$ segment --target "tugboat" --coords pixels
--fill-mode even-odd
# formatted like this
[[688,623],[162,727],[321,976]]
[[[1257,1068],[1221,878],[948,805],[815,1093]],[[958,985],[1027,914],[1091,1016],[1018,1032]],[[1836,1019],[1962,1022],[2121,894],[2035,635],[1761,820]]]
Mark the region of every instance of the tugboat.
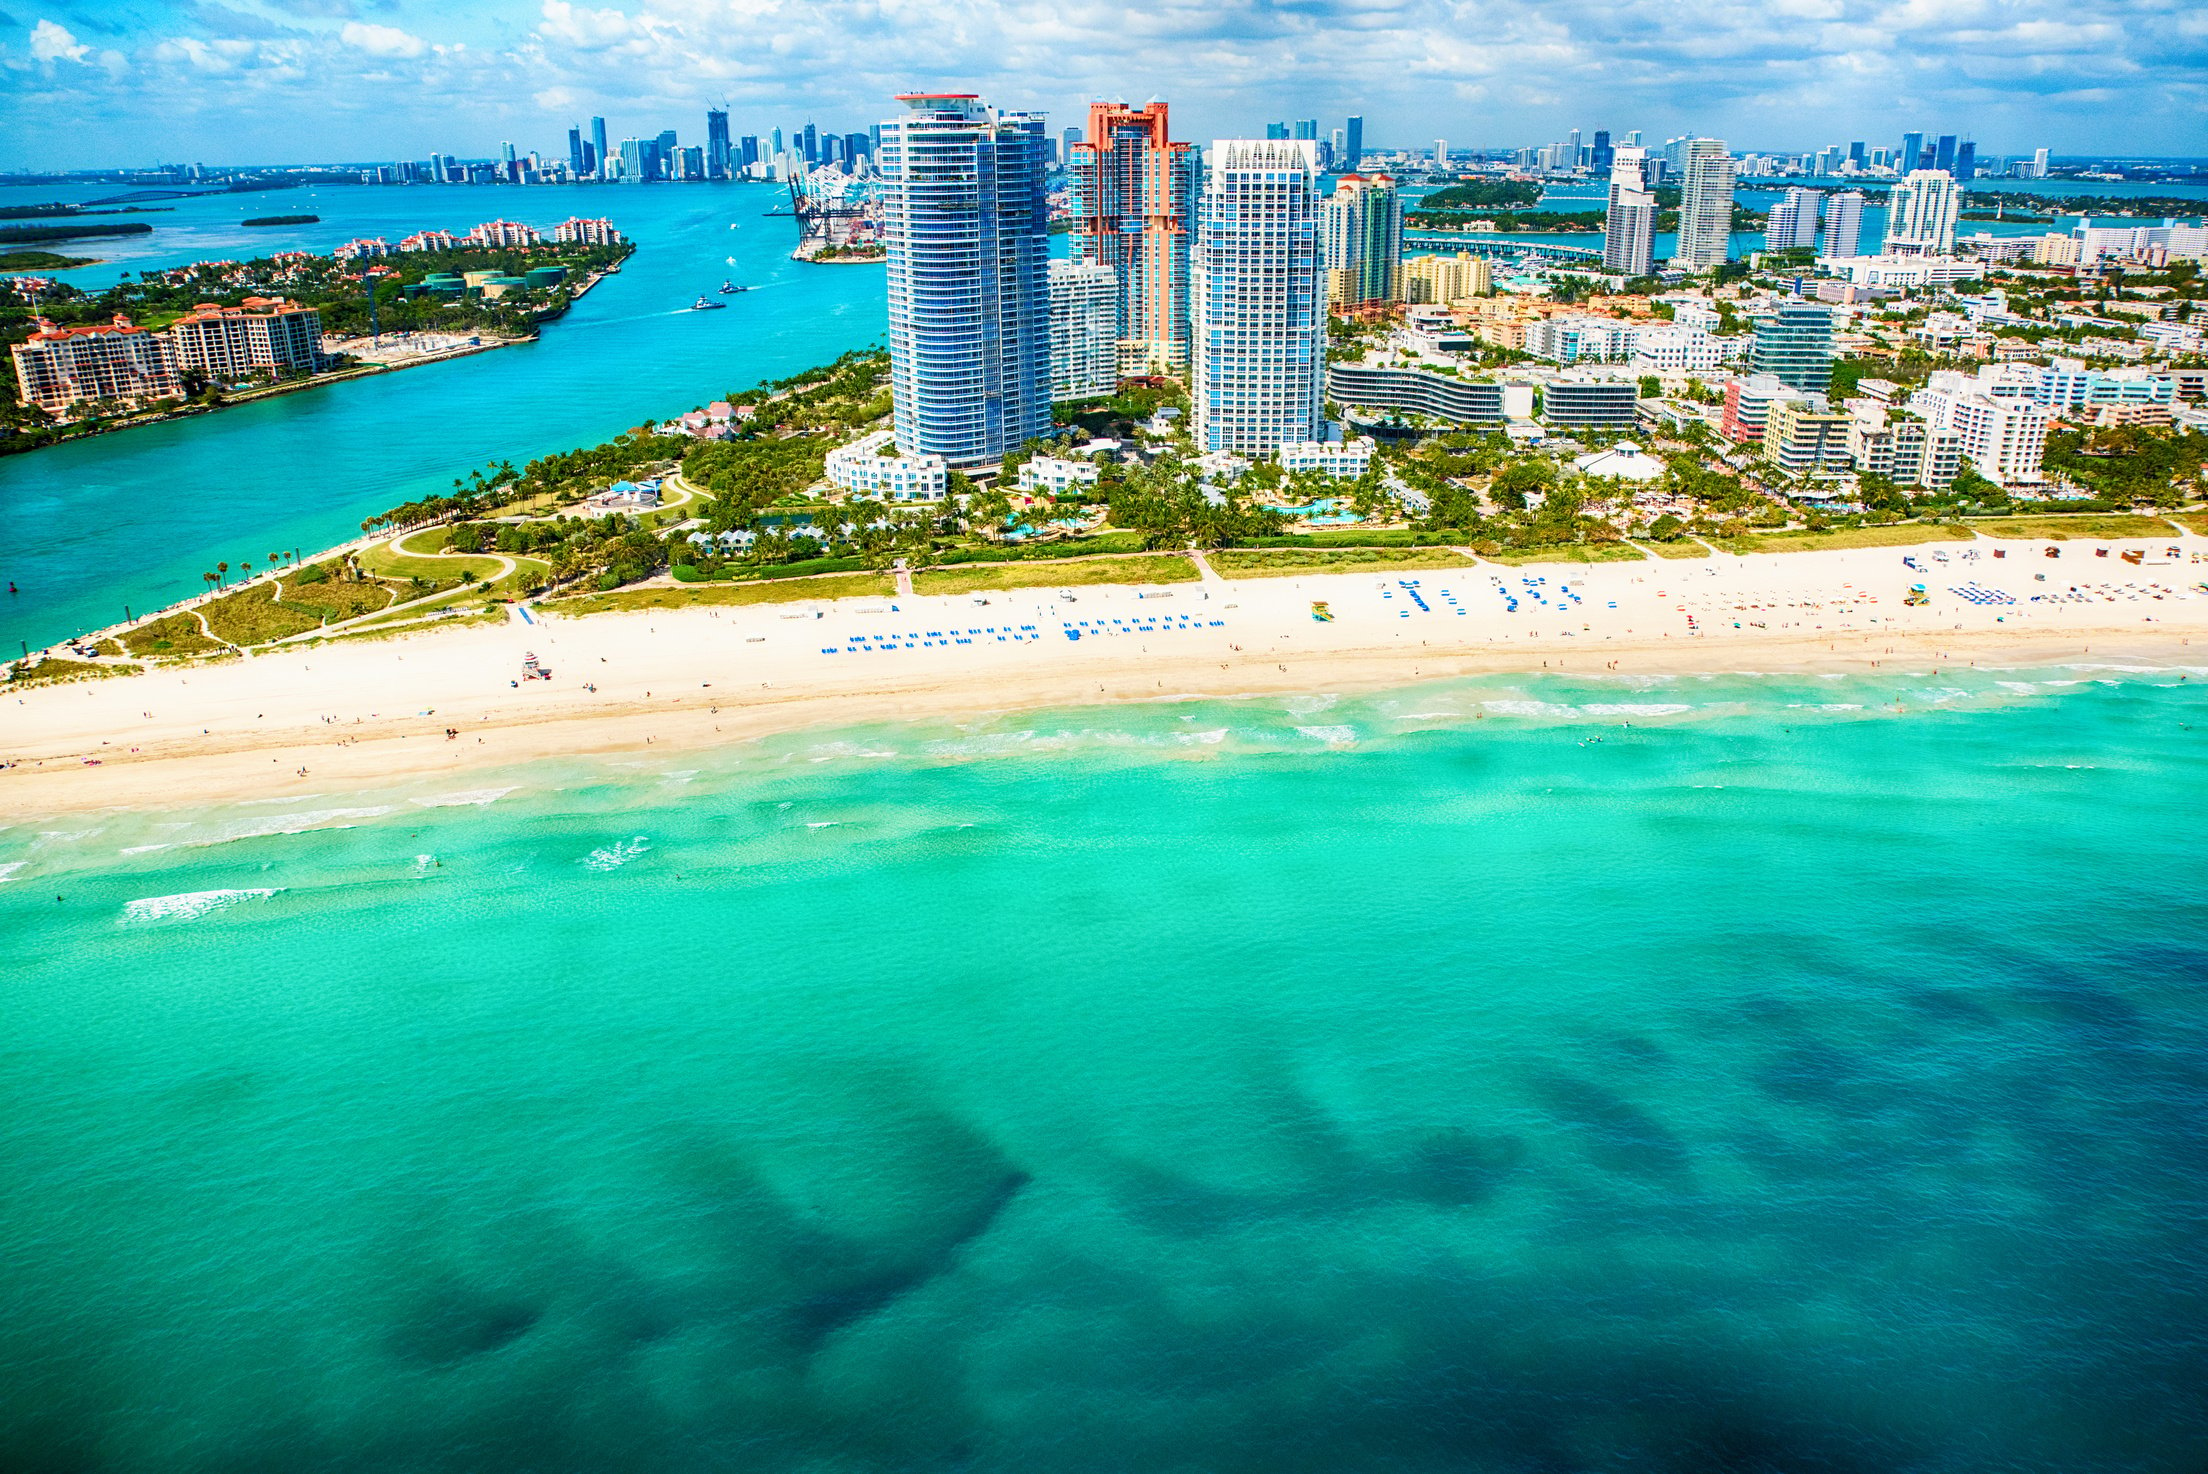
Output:
[[702,294],[693,305],[692,311],[719,310],[724,309],[727,304],[712,300]]

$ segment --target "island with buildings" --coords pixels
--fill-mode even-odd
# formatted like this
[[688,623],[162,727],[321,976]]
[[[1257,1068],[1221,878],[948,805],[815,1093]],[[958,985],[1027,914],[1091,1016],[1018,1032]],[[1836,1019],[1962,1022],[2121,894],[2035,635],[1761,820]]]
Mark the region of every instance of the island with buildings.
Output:
[[429,229],[393,242],[374,237],[346,242],[329,255],[287,251],[248,261],[207,261],[145,273],[103,291],[88,292],[36,274],[6,278],[0,301],[0,337],[10,349],[0,382],[0,451],[18,451],[321,384],[528,340],[624,260],[634,248],[608,220],[576,217],[557,226],[549,238],[530,226],[496,219],[461,234]]

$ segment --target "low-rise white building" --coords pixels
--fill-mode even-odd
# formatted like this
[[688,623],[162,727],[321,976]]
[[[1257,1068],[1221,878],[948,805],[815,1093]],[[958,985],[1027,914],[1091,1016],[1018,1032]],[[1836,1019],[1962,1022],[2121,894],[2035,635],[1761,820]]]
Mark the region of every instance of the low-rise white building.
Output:
[[828,481],[851,497],[892,502],[939,502],[948,494],[948,464],[944,457],[935,454],[907,455],[895,452],[893,430],[879,430],[827,453],[825,469]]
[[1643,452],[1637,445],[1629,442],[1620,442],[1607,449],[1574,458],[1574,468],[1582,475],[1591,478],[1605,478],[1634,482],[1646,482],[1661,479],[1667,470],[1664,462]]
[[1715,370],[1727,360],[1722,341],[1703,328],[1675,324],[1644,325],[1635,333],[1635,346],[1630,365],[1635,373],[1660,376],[1672,373],[1697,373]]
[[1317,471],[1335,480],[1356,480],[1369,468],[1377,443],[1370,437],[1362,437],[1340,442],[1295,442],[1282,445],[1279,455],[1283,469],[1290,474],[1305,471]]
[[1206,484],[1220,480],[1235,484],[1250,468],[1252,462],[1229,451],[1219,450],[1204,453],[1196,459],[1195,464],[1200,480]]
[[1614,362],[1630,358],[1635,350],[1636,324],[1626,320],[1584,315],[1563,315],[1526,325],[1524,337],[1525,351],[1533,356],[1562,364],[1587,361]]
[[1092,489],[1098,484],[1099,468],[1096,462],[1038,455],[1031,458],[1019,467],[1016,482],[1019,491],[1034,495],[1063,496],[1082,489]]
[[1878,286],[1902,288],[1948,285],[1959,282],[1981,280],[1984,274],[1984,264],[1944,255],[1920,256],[1880,255],[1830,258],[1819,263],[1821,268],[1835,276],[1844,277],[1859,286]]

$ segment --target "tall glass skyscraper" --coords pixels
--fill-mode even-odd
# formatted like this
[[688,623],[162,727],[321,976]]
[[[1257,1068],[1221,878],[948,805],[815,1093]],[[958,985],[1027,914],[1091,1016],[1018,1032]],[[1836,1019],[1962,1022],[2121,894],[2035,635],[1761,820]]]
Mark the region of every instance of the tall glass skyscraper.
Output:
[[1832,317],[1829,308],[1809,303],[1791,303],[1781,306],[1774,316],[1757,321],[1751,353],[1751,372],[1772,375],[1790,387],[1823,396],[1829,393],[1834,352]]
[[972,94],[900,95],[908,113],[883,123],[878,166],[884,179],[883,220],[888,256],[888,311],[896,444],[905,454],[940,454],[955,468],[984,468],[1051,427],[1046,136],[1041,114],[997,111]]
[[1363,119],[1361,115],[1351,115],[1346,120],[1346,134],[1345,157],[1338,161],[1338,167],[1353,171],[1360,166],[1363,152]]
[[591,141],[596,170],[602,177],[608,168],[609,160],[605,119],[601,116],[594,116],[591,120]]
[[709,109],[707,116],[708,123],[707,158],[707,172],[710,179],[725,179],[732,173],[731,144],[728,113],[724,110]]
[[1184,373],[1189,357],[1190,243],[1193,234],[1197,161],[1192,145],[1169,139],[1168,104],[1154,100],[1137,109],[1117,101],[1090,104],[1087,137],[1067,149],[1074,260],[1113,267],[1117,275],[1119,299],[1118,371],[1130,374]]
[[1683,153],[1682,202],[1673,265],[1688,272],[1708,271],[1728,261],[1736,165],[1722,140],[1699,138],[1686,141]]
[[1322,438],[1326,317],[1316,145],[1311,140],[1221,140],[1211,146],[1209,179],[1198,201],[1198,239],[1192,275],[1195,307],[1192,391],[1198,447],[1255,456],[1272,454],[1285,444]]
[[1606,214],[1604,270],[1634,279],[1653,274],[1653,248],[1658,207],[1648,179],[1651,162],[1644,147],[1630,146],[1613,149]]

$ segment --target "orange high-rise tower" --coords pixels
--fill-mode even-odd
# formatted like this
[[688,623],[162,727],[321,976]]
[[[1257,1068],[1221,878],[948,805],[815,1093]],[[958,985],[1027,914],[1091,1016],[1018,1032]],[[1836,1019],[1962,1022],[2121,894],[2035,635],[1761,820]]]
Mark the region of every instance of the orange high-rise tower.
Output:
[[1182,373],[1188,368],[1190,335],[1190,245],[1193,232],[1197,156],[1190,144],[1169,139],[1167,103],[1155,99],[1137,109],[1121,101],[1097,101],[1089,107],[1088,138],[1071,146],[1069,161],[1075,260],[1110,266],[1119,274],[1119,370],[1124,375]]

